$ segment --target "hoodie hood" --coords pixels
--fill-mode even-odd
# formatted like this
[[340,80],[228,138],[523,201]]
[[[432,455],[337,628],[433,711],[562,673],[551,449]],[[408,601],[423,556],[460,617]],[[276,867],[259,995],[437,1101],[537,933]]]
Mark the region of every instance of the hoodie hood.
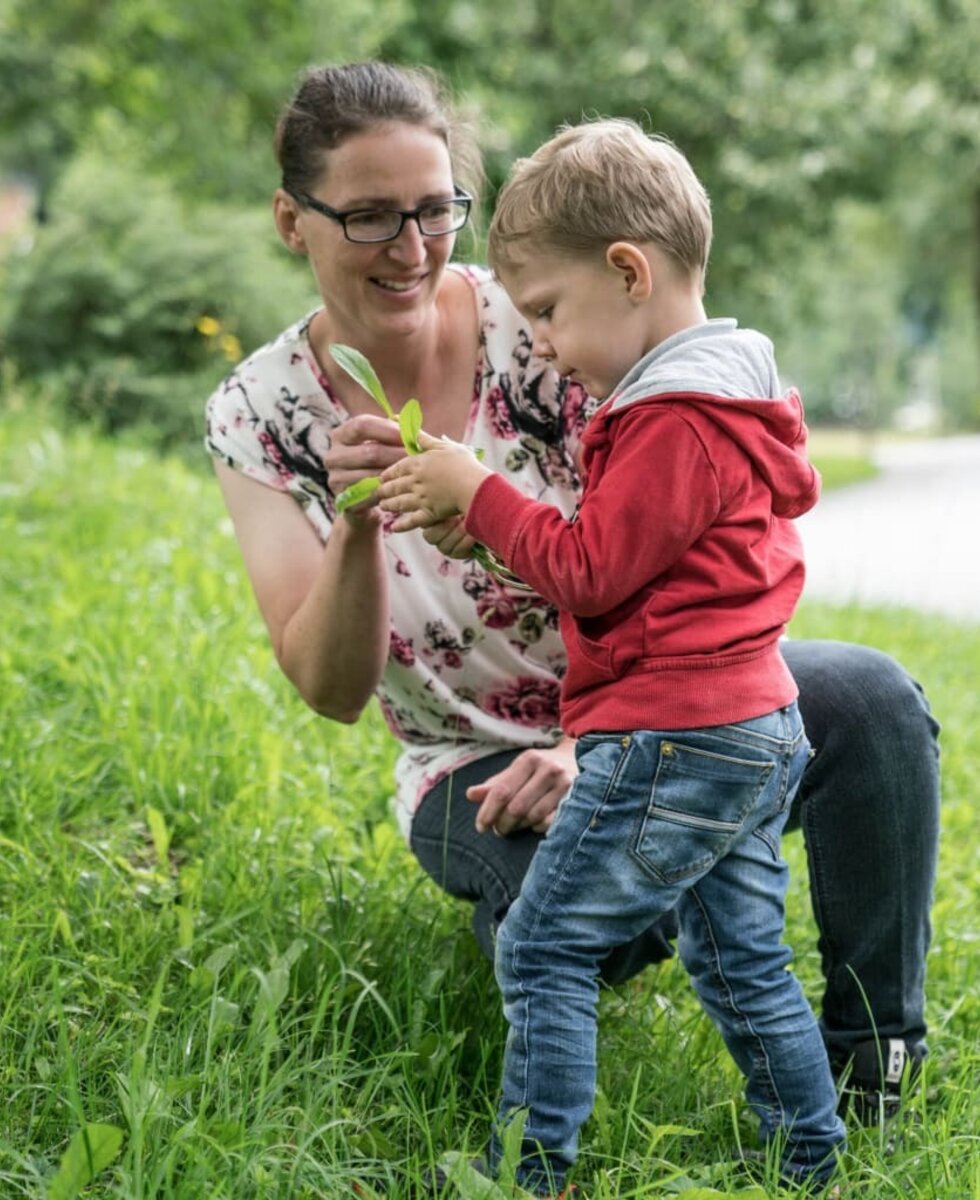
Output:
[[714,319],[675,334],[651,350],[621,381],[602,412],[607,422],[637,403],[679,401],[696,406],[742,448],[773,494],[773,513],[782,517],[796,517],[813,506],[819,493],[819,475],[805,457],[807,431],[800,398],[796,390],[781,391],[771,340],[755,330],[739,330],[735,319]]

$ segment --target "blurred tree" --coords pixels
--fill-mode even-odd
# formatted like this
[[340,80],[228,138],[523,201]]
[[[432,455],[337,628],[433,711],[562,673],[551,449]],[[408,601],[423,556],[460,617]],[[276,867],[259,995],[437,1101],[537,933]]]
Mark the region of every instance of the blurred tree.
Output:
[[[869,309],[897,313],[907,333],[936,341],[954,307],[960,327],[965,295],[973,294],[973,324],[980,323],[980,7],[976,0],[769,0],[689,0],[684,4],[639,0],[357,0],[323,6],[321,0],[213,0],[206,6],[187,0],[0,0],[0,164],[33,171],[47,190],[79,146],[89,146],[166,173],[184,195],[265,204],[274,177],[270,147],[272,123],[297,71],[309,61],[340,61],[369,56],[432,64],[444,72],[479,120],[493,190],[515,156],[530,151],[560,124],[592,113],[628,115],[673,138],[691,158],[711,192],[717,225],[708,299],[714,311],[729,309],[778,333],[807,307],[806,289],[822,288],[846,301],[860,287],[889,291]],[[879,217],[850,224],[870,240],[855,257],[868,272],[848,289],[837,286],[835,255],[848,254],[838,213],[842,203],[868,205]],[[874,270],[878,251],[902,267]],[[977,395],[980,366],[963,388]],[[871,228],[890,230],[893,242],[870,236]],[[862,323],[831,313],[852,332]]]
[[347,0],[328,9],[312,0],[241,0],[201,4],[193,0],[63,0],[0,0],[0,164],[32,171],[47,191],[76,149],[118,147],[202,197],[254,202],[267,199],[271,172],[271,127],[299,68],[324,56],[316,47],[337,47],[341,58],[369,57],[378,51],[378,28],[398,26],[409,0]]

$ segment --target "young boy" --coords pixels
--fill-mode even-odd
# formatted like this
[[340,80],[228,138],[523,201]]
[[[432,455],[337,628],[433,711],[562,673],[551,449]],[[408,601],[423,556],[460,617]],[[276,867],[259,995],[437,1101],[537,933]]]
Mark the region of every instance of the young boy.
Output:
[[[747,1079],[747,1095],[767,1140],[778,1136],[784,1177],[824,1182],[845,1137],[823,1042],[781,942],[787,873],[778,841],[809,750],[778,643],[800,594],[804,575],[799,538],[790,520],[814,505],[820,481],[804,454],[806,433],[799,396],[781,391],[769,340],[728,320],[707,320],[702,301],[711,230],[709,198],[677,149],[627,121],[605,120],[566,129],[517,166],[500,196],[488,239],[491,264],[532,331],[533,349],[604,402],[581,439],[584,494],[573,520],[517,491],[460,445],[423,437],[425,452],[387,470],[380,493],[397,530],[421,528],[461,512],[468,533],[559,608],[569,664],[562,688],[562,727],[577,739],[578,776],[533,860],[522,891],[498,932],[496,969],[509,1025],[499,1122],[527,1110],[519,1183],[538,1196],[561,1189],[594,1098],[598,962],[676,904],[680,921],[679,951],[701,1000]],[[497,1134],[491,1141],[491,1167],[501,1154]]]

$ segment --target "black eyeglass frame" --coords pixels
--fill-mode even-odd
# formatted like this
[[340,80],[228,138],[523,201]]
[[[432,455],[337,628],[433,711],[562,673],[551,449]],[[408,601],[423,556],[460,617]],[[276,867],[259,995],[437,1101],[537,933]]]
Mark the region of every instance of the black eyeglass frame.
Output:
[[[464,228],[469,218],[473,197],[458,185],[454,185],[454,196],[448,201],[429,201],[412,210],[402,210],[379,208],[361,208],[349,210],[337,210],[305,192],[288,188],[284,189],[300,204],[340,224],[346,240],[354,244],[376,244],[396,240],[403,231],[406,221],[414,220],[422,236],[428,238],[447,236]],[[347,220],[352,216],[388,213],[399,216],[400,220],[397,230],[392,234],[377,238],[356,238],[351,236],[347,227]],[[421,215],[428,209],[447,203],[463,206],[463,220],[451,229],[435,232],[428,232],[422,228]]]

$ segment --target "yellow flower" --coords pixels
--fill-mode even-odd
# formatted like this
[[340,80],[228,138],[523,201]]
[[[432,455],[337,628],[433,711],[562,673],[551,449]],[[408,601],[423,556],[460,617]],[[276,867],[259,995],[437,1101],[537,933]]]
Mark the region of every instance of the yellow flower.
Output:
[[239,340],[235,335],[226,333],[221,336],[220,341],[221,348],[226,358],[231,362],[236,362],[240,360],[242,356],[242,349]]
[[196,321],[196,330],[206,337],[214,337],[220,332],[221,326],[218,320],[211,316],[207,315],[203,315]]

